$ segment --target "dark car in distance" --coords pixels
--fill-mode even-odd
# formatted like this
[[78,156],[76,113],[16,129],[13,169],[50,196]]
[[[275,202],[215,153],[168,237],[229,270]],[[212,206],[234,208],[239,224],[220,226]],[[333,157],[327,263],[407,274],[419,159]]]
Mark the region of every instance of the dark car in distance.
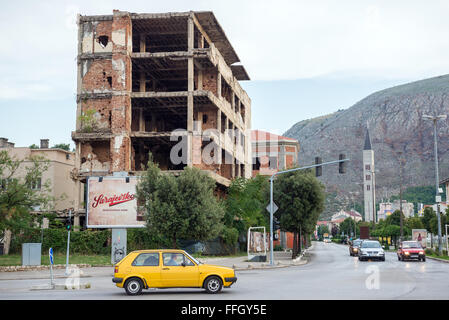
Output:
[[351,241],[349,248],[349,252],[350,256],[358,256],[358,251],[363,240],[359,239],[358,239]]

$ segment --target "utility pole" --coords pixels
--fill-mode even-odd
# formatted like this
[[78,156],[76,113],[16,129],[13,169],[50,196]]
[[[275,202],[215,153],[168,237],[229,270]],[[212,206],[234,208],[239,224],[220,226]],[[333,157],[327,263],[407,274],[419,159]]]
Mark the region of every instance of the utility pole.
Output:
[[447,115],[429,116],[431,115],[422,115],[423,120],[432,120],[434,129],[434,147],[435,169],[435,177],[436,195],[435,200],[437,207],[438,232],[438,246],[439,254],[442,255],[442,232],[441,227],[440,206],[441,198],[439,192],[439,179],[438,160],[437,137],[437,120],[445,120],[447,117]]

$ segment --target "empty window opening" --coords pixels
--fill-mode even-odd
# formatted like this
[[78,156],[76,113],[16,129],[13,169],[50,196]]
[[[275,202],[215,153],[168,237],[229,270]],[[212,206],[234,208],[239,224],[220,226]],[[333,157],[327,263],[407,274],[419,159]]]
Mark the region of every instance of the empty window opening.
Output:
[[208,120],[208,116],[205,114],[203,114],[202,119],[202,123],[205,124],[206,124]]
[[112,87],[112,77],[107,77],[107,82],[108,82],[110,87]]
[[98,41],[101,47],[104,48],[106,47],[109,41],[109,40],[108,36],[104,35],[98,37]]

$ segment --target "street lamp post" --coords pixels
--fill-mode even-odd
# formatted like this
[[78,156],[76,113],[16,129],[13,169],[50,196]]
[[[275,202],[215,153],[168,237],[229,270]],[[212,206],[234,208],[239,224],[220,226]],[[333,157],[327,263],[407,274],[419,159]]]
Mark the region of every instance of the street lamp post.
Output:
[[442,255],[442,233],[441,226],[440,207],[439,203],[441,202],[439,194],[439,183],[438,160],[437,137],[437,128],[436,128],[438,120],[445,120],[447,117],[447,115],[429,116],[431,115],[422,115],[423,120],[432,120],[434,128],[434,146],[435,168],[436,190],[436,197],[435,201],[437,206],[437,210],[438,232],[438,246],[439,254]]

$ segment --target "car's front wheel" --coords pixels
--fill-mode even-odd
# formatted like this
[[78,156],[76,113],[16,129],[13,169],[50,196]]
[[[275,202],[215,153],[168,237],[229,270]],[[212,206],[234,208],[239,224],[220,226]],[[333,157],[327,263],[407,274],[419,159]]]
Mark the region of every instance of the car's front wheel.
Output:
[[132,279],[128,279],[125,283],[125,290],[128,295],[137,295],[141,294],[143,288],[143,284],[141,280],[137,278],[130,278]]
[[222,288],[222,282],[220,278],[216,276],[212,276],[207,278],[204,284],[204,288],[206,289],[207,293],[214,294],[220,292]]

